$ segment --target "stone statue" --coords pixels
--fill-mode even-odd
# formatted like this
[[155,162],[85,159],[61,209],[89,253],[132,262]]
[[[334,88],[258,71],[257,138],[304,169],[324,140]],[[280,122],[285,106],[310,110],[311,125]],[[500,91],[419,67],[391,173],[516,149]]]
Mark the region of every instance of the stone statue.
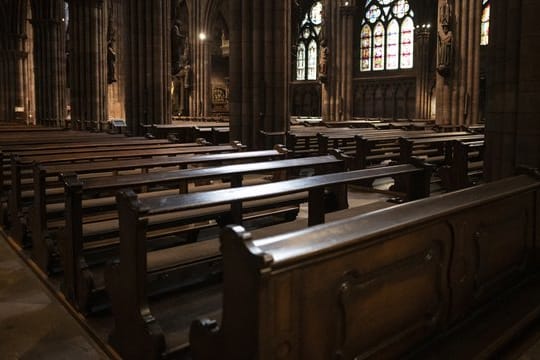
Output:
[[172,28],[171,38],[172,62],[172,75],[176,75],[180,72],[182,65],[182,55],[185,50],[186,34],[183,28],[183,24],[181,20],[177,19],[174,24]]
[[450,73],[453,61],[453,52],[454,48],[453,41],[453,34],[450,28],[452,20],[452,9],[447,0],[439,7],[439,18],[440,20],[438,32],[438,51],[437,70],[440,75],[446,77],[450,75]]
[[115,50],[114,50],[112,42],[108,42],[107,53],[107,66],[108,66],[107,70],[108,83],[111,84],[117,81],[116,76],[116,58],[117,58]]
[[325,39],[323,39],[320,43],[319,67],[319,80],[324,83],[326,82],[328,74],[328,60],[329,50]]
[[191,60],[190,47],[189,43],[186,43],[184,49],[183,53],[181,57],[181,64],[179,73],[179,77],[183,80],[183,85],[185,89],[191,88],[192,82],[191,78],[192,78]]

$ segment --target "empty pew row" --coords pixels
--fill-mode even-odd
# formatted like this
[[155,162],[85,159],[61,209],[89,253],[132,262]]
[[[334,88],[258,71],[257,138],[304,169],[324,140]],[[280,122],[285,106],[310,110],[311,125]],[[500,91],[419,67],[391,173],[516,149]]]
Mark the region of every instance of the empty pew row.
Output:
[[[62,152],[72,152],[83,151],[87,148],[110,145],[111,149],[117,146],[129,146],[140,145],[149,140],[142,138],[128,138],[121,136],[68,131],[60,131],[62,132],[47,133],[47,136],[36,136],[24,133],[19,134],[12,139],[8,139],[3,136],[0,139],[0,154],[2,166],[2,170],[0,173],[0,199],[2,203],[2,214],[1,218],[4,226],[9,225],[6,221],[8,190],[11,189],[11,156],[17,156],[17,153],[28,153],[34,151],[44,155]],[[167,144],[168,141],[149,141],[147,145]],[[31,170],[27,169],[22,175],[31,177]]]
[[57,229],[49,227],[56,214],[61,216],[64,210],[62,206],[58,206],[54,209],[56,203],[64,204],[64,186],[61,187],[62,197],[49,196],[57,186],[59,178],[72,178],[79,175],[79,180],[84,180],[87,175],[99,176],[108,173],[112,175],[124,174],[128,171],[134,171],[143,174],[153,171],[159,171],[181,169],[185,169],[193,165],[202,166],[232,164],[270,160],[285,159],[288,150],[279,144],[272,150],[248,151],[202,155],[181,155],[172,157],[124,160],[57,165],[35,164],[34,171],[33,191],[31,196],[33,200],[28,211],[22,211],[29,218],[24,223],[31,224],[31,231],[33,250],[33,257],[43,270],[49,269],[49,256],[40,253],[50,254],[53,250],[44,251],[44,245],[48,243],[47,238],[54,238],[53,232]]
[[[311,154],[322,154],[327,150],[331,149],[328,141],[325,145],[320,142],[322,137],[331,138],[334,145],[339,145],[340,150],[347,152],[346,144],[354,144],[354,136],[381,136],[385,135],[395,137],[406,136],[407,131],[399,129],[385,130],[366,129],[336,128],[326,129],[318,128],[311,131],[303,132],[289,132],[287,135],[287,148],[296,156],[305,156]],[[435,133],[432,131],[423,131],[413,133]]]
[[[58,181],[62,178],[69,183],[77,183],[87,181],[87,175],[102,176],[106,173],[110,182],[114,184],[112,176],[122,174],[126,171],[135,170],[141,174],[148,174],[151,170],[170,171],[178,168],[185,169],[192,165],[203,166],[252,162],[274,159],[282,159],[286,157],[287,151],[283,146],[276,146],[274,150],[253,151],[195,155],[182,155],[173,157],[124,160],[57,165],[35,164],[34,169],[34,178],[32,198],[33,202],[27,206],[31,208],[24,212],[27,218],[21,222],[30,224],[31,232],[33,258],[42,269],[47,272],[51,271],[56,235],[58,228],[64,226],[65,198],[72,189],[69,185],[66,193],[62,184],[60,197],[54,196],[53,189],[57,188]],[[113,203],[100,202],[98,210],[113,207]],[[144,178],[131,176],[122,178],[124,181]],[[148,180],[145,184],[141,184],[139,188],[143,188],[153,184]],[[155,172],[151,175],[160,178]],[[78,208],[83,209],[82,203]],[[98,177],[93,181],[100,181]]]
[[[88,149],[86,152],[74,153],[65,153],[46,155],[22,156],[12,156],[10,192],[8,209],[10,222],[15,227],[21,226],[20,221],[24,216],[20,211],[21,207],[23,190],[32,190],[32,176],[24,182],[22,176],[24,169],[31,170],[34,164],[67,164],[75,162],[98,162],[102,161],[127,159],[148,158],[194,154],[205,154],[240,151],[244,148],[236,142],[230,145],[210,146],[182,146],[175,148],[162,148],[131,150],[115,150],[99,152],[93,152]],[[24,229],[20,231],[16,228],[14,232],[14,239],[22,244],[24,240],[21,236],[25,234]],[[34,195],[30,194],[29,200],[32,201]]]
[[[165,343],[163,333],[159,333],[159,328],[148,306],[148,297],[158,283],[161,288],[170,288],[169,281],[184,283],[187,278],[196,278],[200,281],[203,269],[210,269],[211,275],[220,270],[221,256],[217,239],[207,240],[150,252],[149,243],[151,217],[167,214],[181,219],[217,206],[226,205],[231,213],[231,221],[241,223],[244,208],[249,202],[275,198],[289,194],[308,192],[308,220],[298,222],[298,228],[324,223],[327,218],[347,217],[355,213],[355,208],[348,209],[347,184],[354,182],[389,176],[406,178],[405,197],[410,200],[429,196],[430,168],[407,164],[375,169],[367,169],[348,172],[319,175],[269,184],[200,193],[194,193],[148,199],[142,199],[131,191],[123,191],[118,194],[120,241],[120,260],[109,266],[105,275],[106,286],[112,302],[115,326],[110,338],[112,344],[124,358],[159,358],[170,350],[184,348],[180,343],[177,347]],[[283,233],[281,224],[257,230],[265,234],[273,232]],[[334,201],[324,202],[331,193]],[[295,227],[288,225],[287,231]],[[244,289],[239,287],[238,291],[243,293]],[[333,210],[334,214],[325,214]]]
[[[521,331],[538,319],[540,299],[538,249],[540,222],[540,173],[522,175],[385,209],[348,219],[278,236],[257,238],[238,226],[228,227],[221,236],[224,278],[221,321],[200,318],[192,323],[190,334],[191,358],[198,360],[222,358],[239,359],[369,359],[392,358],[415,359],[453,359],[498,358],[505,345],[521,335]],[[131,293],[131,303],[139,305],[137,331],[145,329],[152,342],[146,344],[156,357],[163,353],[163,335],[140,293]],[[133,337],[124,337],[135,352],[140,338],[134,330]],[[112,340],[120,344],[120,337],[113,333]],[[141,358],[135,353],[132,358]]]
[[[118,190],[128,188],[136,189],[144,186],[149,191],[138,196],[148,199],[179,193],[187,193],[187,182],[226,178],[229,182],[227,187],[240,187],[244,185],[243,177],[250,174],[274,174],[278,172],[281,179],[287,178],[282,173],[306,167],[314,169],[316,173],[325,173],[343,170],[343,162],[333,155],[308,158],[277,160],[263,162],[171,171],[171,172],[96,178],[81,180],[71,177],[66,177],[65,206],[54,213],[66,213],[65,230],[61,239],[61,248],[64,273],[66,295],[81,312],[88,313],[103,306],[102,264],[117,254],[119,230],[118,217],[115,199],[109,195]],[[162,215],[153,216],[149,221],[150,237],[155,244],[159,242],[159,238],[187,235],[189,241],[194,241],[199,230],[229,223],[233,217],[236,221],[261,217],[283,215],[287,219],[295,219],[300,204],[306,200],[306,194],[297,193],[274,198],[270,201],[254,199],[244,205],[243,211],[231,214],[230,208],[218,203],[204,211],[191,211],[180,216]],[[37,262],[50,267],[53,249],[49,245],[44,253],[42,249],[36,251],[43,260]],[[258,190],[256,185],[245,187],[248,194]],[[161,191],[168,185],[172,185],[172,191]],[[99,200],[99,207],[97,212],[92,204]],[[42,236],[39,240],[42,245],[47,238]],[[269,186],[280,186],[274,182]],[[159,185],[158,190],[152,190]],[[52,226],[48,224],[49,232]]]

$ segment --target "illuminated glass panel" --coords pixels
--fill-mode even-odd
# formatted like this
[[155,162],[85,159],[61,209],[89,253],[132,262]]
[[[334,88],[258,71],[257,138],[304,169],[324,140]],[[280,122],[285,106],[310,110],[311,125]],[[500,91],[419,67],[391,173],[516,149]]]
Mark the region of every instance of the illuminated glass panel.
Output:
[[317,80],[318,73],[318,65],[319,37],[323,20],[322,13],[323,8],[322,1],[316,1],[305,14],[301,22],[297,40],[296,61],[296,81],[311,80]]
[[489,38],[490,16],[490,5],[489,1],[485,0],[483,2],[483,7],[481,19],[481,39],[480,44],[483,45],[488,45],[489,43]]
[[360,44],[360,71],[373,71],[407,69],[413,68],[414,34],[414,13],[410,5],[408,0],[365,0],[365,7],[366,10],[361,21]]
[[387,28],[387,33],[386,66],[386,70],[391,70],[398,69],[399,65],[399,50],[400,28],[398,22],[395,18],[389,24]]
[[406,17],[402,23],[401,28],[401,46],[400,67],[403,69],[409,69],[413,67],[414,38],[414,23],[411,17]]
[[306,49],[304,43],[300,43],[298,46],[297,51],[297,71],[296,80],[304,80],[305,78],[305,67],[306,63],[305,54]]
[[371,71],[371,50],[372,46],[371,41],[371,30],[370,26],[366,24],[362,27],[361,36],[361,71]]
[[366,17],[370,23],[375,23],[379,18],[381,14],[381,10],[378,6],[374,5],[367,10]]
[[385,54],[385,29],[383,24],[380,22],[375,25],[373,40],[373,70],[384,70],[385,62],[384,56]]
[[309,43],[308,50],[308,72],[307,79],[310,80],[316,80],[317,78],[317,48],[318,48],[317,44],[315,40],[313,40]]

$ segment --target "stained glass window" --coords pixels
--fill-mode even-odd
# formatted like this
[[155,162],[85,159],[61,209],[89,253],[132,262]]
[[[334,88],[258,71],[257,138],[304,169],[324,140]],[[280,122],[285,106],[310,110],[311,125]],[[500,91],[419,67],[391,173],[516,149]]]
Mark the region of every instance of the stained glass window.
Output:
[[398,69],[399,65],[399,35],[400,30],[398,22],[395,18],[389,24],[387,28],[387,64],[386,69],[391,70]]
[[385,30],[384,25],[379,21],[375,26],[374,32],[373,43],[373,70],[384,70],[384,58]]
[[306,63],[305,54],[306,51],[304,43],[300,43],[297,48],[297,77],[296,75],[297,80],[304,80],[305,78],[305,67]]
[[414,36],[414,13],[411,8],[408,0],[366,0],[365,5],[366,10],[361,24],[360,55],[360,68],[361,72],[370,71],[393,70],[402,69],[409,69],[413,67]]
[[411,17],[406,17],[403,21],[401,27],[401,38],[400,67],[403,69],[408,69],[413,67],[413,57],[414,35],[414,23]]
[[323,18],[322,13],[323,6],[321,1],[316,1],[305,14],[303,19],[301,22],[298,35],[296,55],[296,80],[316,80],[318,75],[319,41],[319,35],[321,30]]
[[316,42],[314,39],[310,41],[308,48],[308,70],[307,79],[310,80],[316,80],[317,76],[317,49],[318,47]]
[[371,41],[371,30],[370,26],[366,24],[362,27],[361,44],[361,71],[369,71],[371,68],[371,48],[372,50]]
[[490,14],[490,1],[488,0],[482,0],[482,4],[481,27],[481,39],[480,44],[483,45],[488,45],[489,43],[489,36]]

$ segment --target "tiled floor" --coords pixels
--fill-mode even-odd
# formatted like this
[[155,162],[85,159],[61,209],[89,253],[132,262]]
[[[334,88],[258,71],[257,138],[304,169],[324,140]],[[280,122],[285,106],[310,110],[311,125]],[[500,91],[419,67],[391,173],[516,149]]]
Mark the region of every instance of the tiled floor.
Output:
[[15,359],[55,359],[75,359],[79,360],[90,359],[105,359],[109,358],[96,344],[79,324],[41,282],[37,277],[7,243],[0,232],[0,358],[8,360]]

